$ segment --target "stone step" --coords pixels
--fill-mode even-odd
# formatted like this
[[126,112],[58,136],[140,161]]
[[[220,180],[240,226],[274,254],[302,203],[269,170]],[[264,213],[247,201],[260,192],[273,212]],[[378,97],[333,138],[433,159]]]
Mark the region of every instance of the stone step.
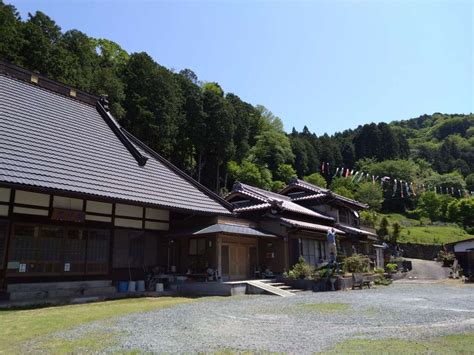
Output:
[[266,283],[266,284],[276,287],[285,286],[285,283],[277,282],[272,282],[270,283]]
[[63,290],[66,289],[92,288],[95,287],[107,287],[112,285],[112,280],[91,280],[89,281],[78,281],[56,282],[34,283],[30,283],[12,284],[8,285],[8,292],[35,291],[41,291],[59,289]]
[[269,283],[275,283],[278,281],[275,279],[261,279],[257,280],[254,281],[257,281],[268,284]]

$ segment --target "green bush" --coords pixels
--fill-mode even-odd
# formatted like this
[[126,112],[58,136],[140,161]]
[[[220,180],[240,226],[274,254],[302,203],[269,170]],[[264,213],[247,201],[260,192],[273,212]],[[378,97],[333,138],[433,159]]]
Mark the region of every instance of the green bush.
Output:
[[374,280],[374,283],[377,285],[383,285],[387,286],[391,284],[393,280],[385,278],[384,276],[380,276]]
[[349,272],[366,272],[368,269],[370,261],[369,257],[361,254],[356,253],[351,256],[346,258],[344,262],[343,267],[344,271]]
[[374,271],[374,273],[378,274],[382,274],[386,271],[382,268],[375,268]]
[[446,251],[442,249],[443,250],[440,250],[437,256],[437,261],[442,262],[443,264],[443,266],[452,266],[453,263],[455,259],[455,255],[453,253]]
[[324,266],[319,269],[318,268],[319,277],[322,278],[326,278],[334,276],[336,269],[335,267],[330,267],[329,265],[325,265],[327,266]]
[[315,267],[307,263],[303,257],[300,257],[298,263],[295,264],[292,269],[287,272],[286,271],[283,275],[284,278],[292,280],[303,279],[314,279],[316,276],[316,271]]
[[394,273],[396,272],[398,268],[397,264],[393,263],[388,263],[386,266],[387,271],[390,273]]

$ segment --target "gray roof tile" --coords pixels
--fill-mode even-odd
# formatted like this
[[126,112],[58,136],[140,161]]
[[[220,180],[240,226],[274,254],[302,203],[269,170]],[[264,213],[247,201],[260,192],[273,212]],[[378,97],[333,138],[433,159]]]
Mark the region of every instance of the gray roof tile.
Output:
[[233,185],[233,190],[225,197],[230,201],[234,196],[239,195],[247,196],[259,202],[255,202],[251,206],[239,207],[238,204],[234,204],[234,212],[243,212],[263,209],[267,209],[272,206],[272,203],[277,203],[281,209],[292,212],[332,221],[334,220],[333,218],[322,214],[299,205],[291,201],[290,197],[265,190],[252,186],[238,182]]
[[160,207],[216,214],[229,214],[229,204],[187,176],[134,138],[129,135],[129,140],[142,155],[149,158],[145,166],[140,166],[130,152],[110,128],[95,107],[25,82],[0,74],[0,182],[27,185],[93,195],[108,198],[153,205]]

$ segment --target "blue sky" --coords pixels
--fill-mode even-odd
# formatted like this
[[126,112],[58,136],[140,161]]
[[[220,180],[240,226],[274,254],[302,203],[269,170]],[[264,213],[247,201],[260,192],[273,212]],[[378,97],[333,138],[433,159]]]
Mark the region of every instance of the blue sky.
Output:
[[406,119],[433,112],[456,113],[473,113],[474,91],[474,2],[468,1],[241,1],[91,1],[5,0],[16,6],[23,19],[30,12],[41,10],[54,19],[64,30],[78,29],[93,37],[112,39],[129,52],[146,51],[160,64],[178,70],[190,67],[203,81],[217,81],[226,92],[233,92],[252,104],[262,104],[282,119],[288,132],[293,126],[300,130],[306,125],[318,134],[333,133],[365,123]]

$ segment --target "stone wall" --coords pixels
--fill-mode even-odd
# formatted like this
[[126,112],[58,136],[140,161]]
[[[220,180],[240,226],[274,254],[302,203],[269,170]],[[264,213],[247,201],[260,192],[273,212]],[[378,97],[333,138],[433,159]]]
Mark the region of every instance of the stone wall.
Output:
[[418,244],[407,243],[405,244],[400,242],[399,246],[403,251],[402,256],[408,258],[413,258],[429,260],[433,260],[441,249],[443,247],[440,245]]

